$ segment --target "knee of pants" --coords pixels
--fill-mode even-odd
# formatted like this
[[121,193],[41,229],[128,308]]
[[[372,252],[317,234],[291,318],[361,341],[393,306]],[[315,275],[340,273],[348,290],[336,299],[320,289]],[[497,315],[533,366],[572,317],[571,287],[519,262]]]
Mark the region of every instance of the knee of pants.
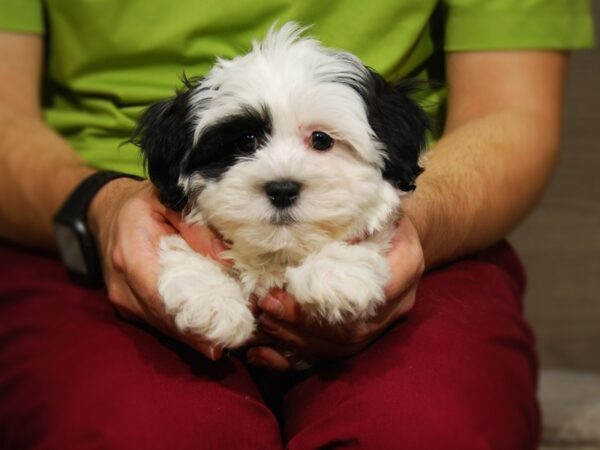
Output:
[[[508,447],[500,447],[498,442],[493,442],[493,438],[470,421],[463,422],[456,417],[414,416],[408,419],[407,414],[389,414],[389,411],[380,411],[379,415],[356,426],[353,431],[351,438],[356,444],[356,448],[365,449],[375,448],[384,450],[389,449],[417,450],[432,449],[457,450],[489,450],[502,448],[507,450],[521,448],[512,446]],[[387,413],[388,417],[383,418]]]
[[5,448],[82,450],[102,448],[109,450],[160,450],[171,448],[181,450],[202,448],[207,449],[238,448],[241,441],[247,449],[273,449],[281,447],[279,429],[276,421],[267,407],[258,402],[230,392],[218,392],[207,390],[204,396],[198,396],[198,392],[192,392],[188,399],[176,394],[170,397],[163,392],[147,393],[140,395],[119,391],[98,393],[65,395],[51,403],[38,403],[28,408],[36,413],[13,418],[5,426],[4,439]]
[[[355,399],[350,402],[345,402],[327,413],[320,419],[301,431],[289,441],[288,450],[299,450],[315,448],[327,448],[395,450],[426,450],[433,449],[456,450],[527,450],[537,448],[537,433],[535,424],[529,421],[527,415],[516,411],[513,416],[499,415],[497,423],[490,423],[489,417],[479,417],[476,408],[470,408],[468,404],[458,402],[451,404],[436,401],[435,397],[425,398],[410,404],[396,403],[387,399]],[[495,405],[488,405],[492,410]]]

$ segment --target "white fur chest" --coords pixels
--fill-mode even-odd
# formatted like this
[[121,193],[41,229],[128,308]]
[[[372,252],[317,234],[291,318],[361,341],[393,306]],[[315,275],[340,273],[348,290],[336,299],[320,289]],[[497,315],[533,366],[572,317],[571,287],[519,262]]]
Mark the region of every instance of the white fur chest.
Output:
[[163,238],[160,244],[160,271],[158,289],[166,309],[182,332],[196,333],[223,347],[234,348],[244,344],[252,335],[256,323],[250,309],[249,297],[253,293],[261,297],[274,287],[284,288],[295,298],[307,315],[332,323],[364,320],[373,315],[378,307],[384,300],[384,288],[389,278],[389,270],[385,256],[393,228],[390,222],[384,230],[359,243],[352,244],[342,241],[331,241],[312,252],[299,252],[297,247],[284,251],[256,254],[252,252],[242,253],[236,246],[222,255],[234,260],[234,266],[228,269],[212,259],[194,252],[180,236],[174,235]]

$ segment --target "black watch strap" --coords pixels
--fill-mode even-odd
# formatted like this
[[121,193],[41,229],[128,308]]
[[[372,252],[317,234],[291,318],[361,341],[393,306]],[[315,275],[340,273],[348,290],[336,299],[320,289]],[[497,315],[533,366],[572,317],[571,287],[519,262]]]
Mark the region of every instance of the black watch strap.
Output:
[[85,178],[75,189],[67,199],[57,214],[57,218],[60,215],[66,215],[70,216],[86,214],[91,202],[99,190],[110,181],[120,178],[131,178],[141,180],[142,178],[129,174],[113,171],[99,171]]
[[75,281],[93,287],[102,287],[102,273],[100,260],[95,240],[88,226],[87,213],[90,205],[97,192],[110,181],[123,177],[141,180],[142,178],[124,173],[112,171],[100,171],[89,176],[80,183],[67,199],[53,219],[53,224],[61,258],[69,273]]

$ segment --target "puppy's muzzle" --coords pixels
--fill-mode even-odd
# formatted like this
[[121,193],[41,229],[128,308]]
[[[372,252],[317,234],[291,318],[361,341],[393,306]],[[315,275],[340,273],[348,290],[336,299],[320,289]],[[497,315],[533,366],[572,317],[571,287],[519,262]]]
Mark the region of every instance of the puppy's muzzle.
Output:
[[296,201],[299,196],[301,188],[301,184],[296,181],[288,179],[283,179],[281,180],[271,181],[265,184],[264,190],[272,205],[279,209],[283,209],[292,206]]

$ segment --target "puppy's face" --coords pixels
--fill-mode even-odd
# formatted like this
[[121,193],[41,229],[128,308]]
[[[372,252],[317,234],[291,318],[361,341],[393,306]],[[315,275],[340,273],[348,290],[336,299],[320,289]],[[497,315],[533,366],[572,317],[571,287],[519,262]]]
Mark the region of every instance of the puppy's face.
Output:
[[398,204],[398,192],[414,190],[414,180],[421,171],[418,165],[419,152],[424,145],[428,121],[426,115],[409,97],[410,87],[388,85],[380,76],[368,70],[353,55],[323,49],[315,40],[299,39],[299,32],[293,25],[287,25],[272,33],[248,54],[229,61],[220,61],[204,79],[186,83],[186,88],[173,99],[152,106],[142,118],[138,137],[147,162],[150,178],[159,188],[162,202],[176,210],[187,208],[190,219],[208,222],[233,242],[243,242],[265,251],[275,251],[294,246],[314,247],[324,240],[351,238],[356,234],[373,232],[388,220]]

